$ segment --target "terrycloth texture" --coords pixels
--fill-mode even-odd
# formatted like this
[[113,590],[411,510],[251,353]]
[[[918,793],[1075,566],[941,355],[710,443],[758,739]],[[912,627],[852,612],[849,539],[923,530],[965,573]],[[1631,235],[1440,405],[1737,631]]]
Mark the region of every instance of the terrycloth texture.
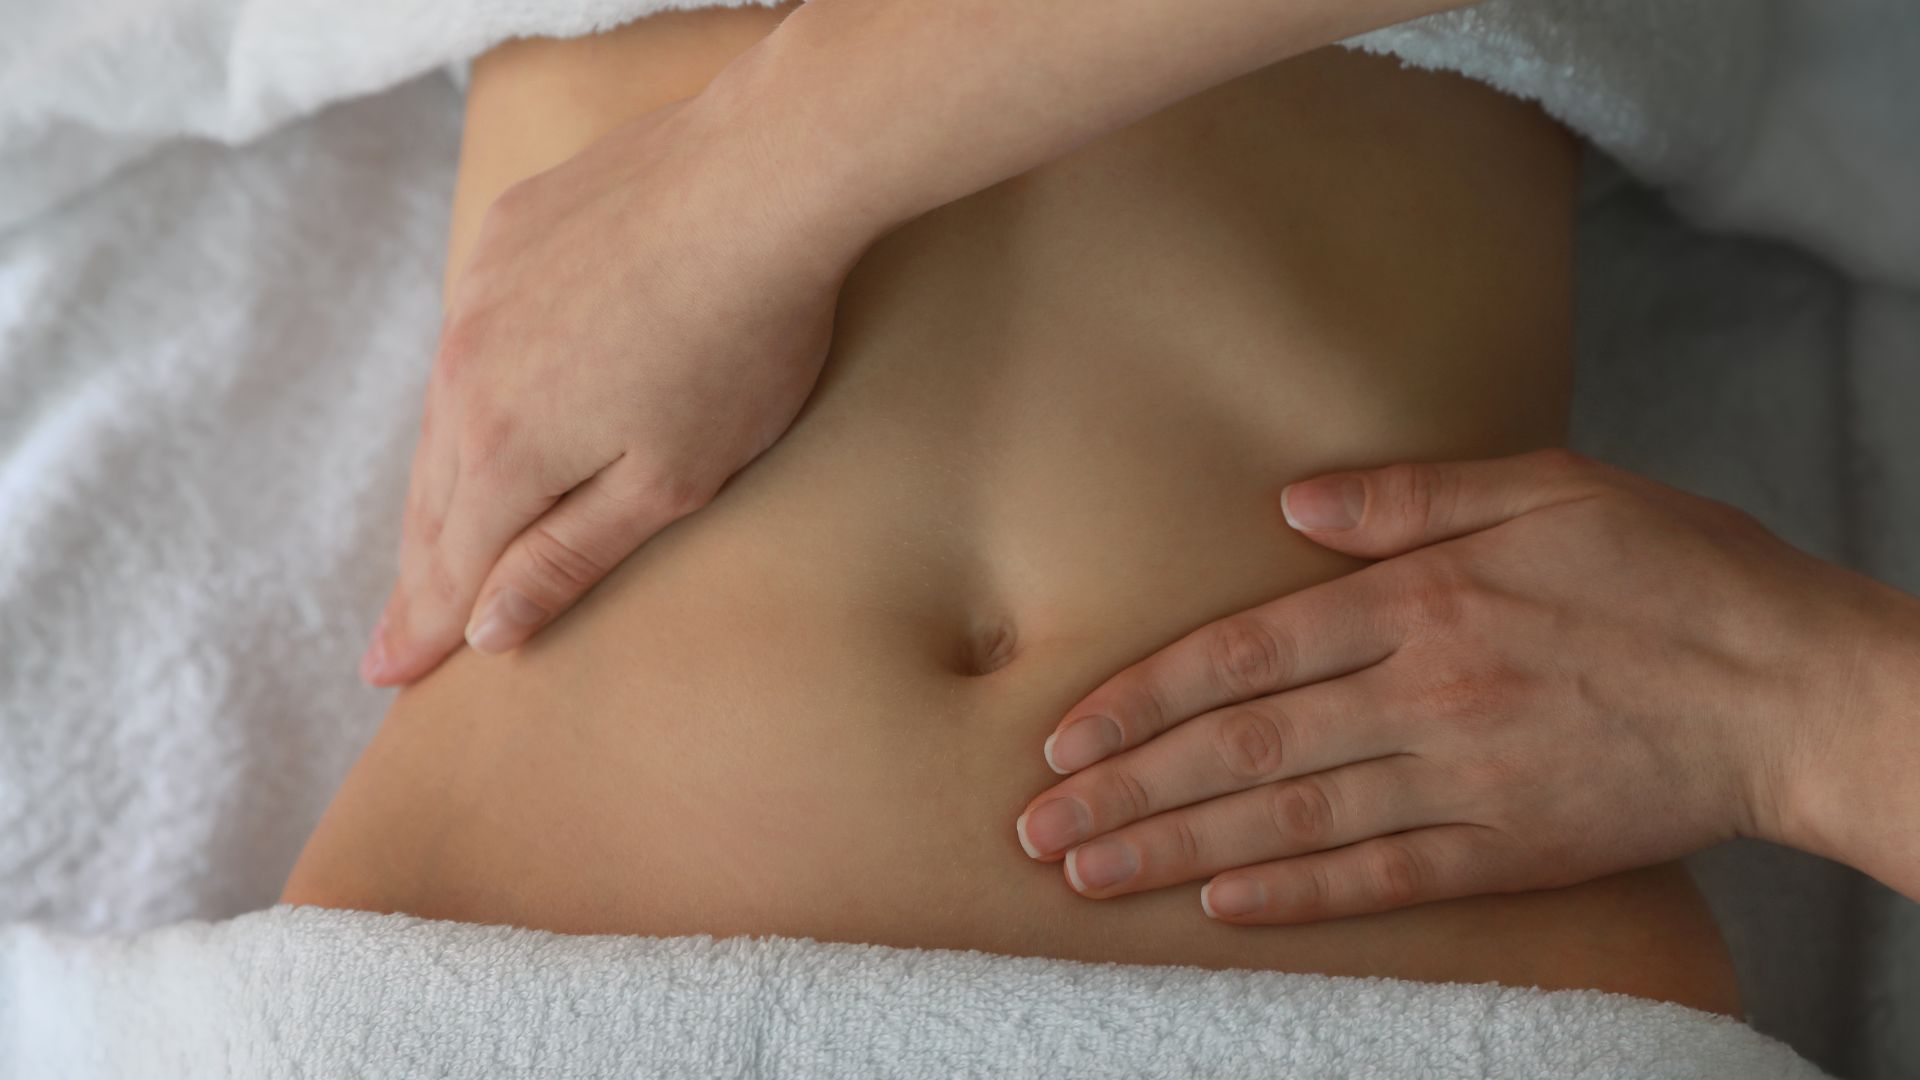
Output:
[[1458,71],[1532,101],[1622,163],[1642,181],[1662,188],[1697,222],[1719,229],[1787,239],[1857,277],[1920,289],[1920,214],[1914,207],[1920,176],[1920,18],[1910,0],[1656,0],[1649,2],[1497,1],[1361,36],[1350,43],[1424,67]]
[[[1920,287],[1920,224],[1899,211],[1920,178],[1912,107],[1920,98],[1920,27],[1902,0],[1490,0],[1482,5],[1363,36],[1353,43],[1425,66],[1459,70],[1542,104],[1647,180],[1673,190],[1703,221],[1794,239],[1859,274]],[[0,228],[27,218],[182,134],[239,143],[335,101],[381,90],[517,35],[573,36],[605,29],[652,11],[717,6],[769,6],[779,0],[355,0],[95,0],[82,6],[6,0],[0,48]]]
[[205,1077],[215,1065],[226,1075],[254,1078],[330,1075],[462,1078],[688,1076],[719,1078],[1213,1077],[1532,1078],[1719,1078],[1795,1080],[1823,1075],[1783,1046],[1728,1018],[1621,995],[1113,964],[771,938],[582,937],[364,913],[281,907],[220,923],[186,923],[127,938],[65,936],[27,925],[0,931],[0,1016],[34,1038],[0,1038],[0,1072],[20,1078]]
[[[452,3],[193,0],[0,1],[0,920],[37,918],[74,930],[138,930],[181,919],[225,917],[271,904],[302,842],[387,699],[356,684],[353,664],[387,586],[425,371],[438,321],[439,266],[459,127],[459,98],[434,68],[519,30],[582,31],[662,6],[645,0]],[[1809,0],[1795,4],[1538,0],[1474,11],[1368,38],[1538,96],[1704,220],[1798,243],[1796,248],[1690,232],[1639,187],[1597,185],[1583,215],[1576,444],[1642,471],[1742,505],[1806,548],[1920,590],[1920,307],[1898,253],[1917,251],[1915,94],[1902,91],[1920,7],[1900,0]],[[1727,849],[1698,861],[1733,940],[1756,1022],[1848,1076],[1920,1076],[1920,949],[1916,908],[1824,863],[1758,847]],[[1758,43],[1753,63],[1727,53]]]
[[239,144],[337,101],[384,90],[450,62],[466,60],[511,37],[535,36],[572,37],[598,32],[656,11],[710,7],[773,6],[781,0],[100,0],[80,4],[4,0],[0,8],[0,182],[0,228],[25,220],[165,143],[189,136]]

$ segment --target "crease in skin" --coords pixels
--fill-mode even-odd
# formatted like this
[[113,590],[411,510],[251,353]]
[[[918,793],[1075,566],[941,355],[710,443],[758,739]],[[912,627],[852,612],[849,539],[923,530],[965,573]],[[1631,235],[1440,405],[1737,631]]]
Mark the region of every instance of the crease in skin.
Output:
[[[1682,871],[1663,867],[1551,893],[1497,895],[1303,927],[1232,927],[1204,916],[1201,882],[1096,901],[1075,896],[1060,865],[1028,859],[1013,828],[1022,805],[1058,780],[1041,747],[1070,707],[1116,672],[1198,626],[1365,564],[1312,545],[1283,523],[1280,484],[1337,467],[1515,452],[1562,438],[1569,371],[1573,143],[1534,109],[1462,80],[1329,50],[1227,83],[1037,170],[912,220],[878,241],[848,276],[822,378],[786,436],[724,485],[710,505],[668,526],[540,636],[502,657],[460,652],[400,697],[303,852],[285,899],[583,933],[768,934],[1077,959],[1616,990],[1738,1013],[1724,948]],[[520,42],[476,62],[450,248],[457,258],[490,196],[630,116],[698,89],[696,54],[711,72],[777,22],[778,13],[732,11],[643,20],[577,51],[571,42]],[[649,58],[672,51],[676,74],[654,77]]]

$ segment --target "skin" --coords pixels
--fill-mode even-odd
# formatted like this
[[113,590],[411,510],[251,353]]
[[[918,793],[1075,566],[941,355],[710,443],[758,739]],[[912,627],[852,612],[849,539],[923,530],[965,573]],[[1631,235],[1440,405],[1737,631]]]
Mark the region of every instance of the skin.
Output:
[[[403,684],[433,670],[464,637],[479,649],[510,650],[566,610],[641,544],[703,507],[778,440],[825,384],[835,308],[851,266],[923,213],[1056,161],[1167,105],[1319,43],[1445,7],[1438,3],[957,2],[926,8],[861,0],[822,0],[788,12],[732,14],[723,76],[706,84],[686,42],[659,47],[623,122],[580,137],[617,97],[601,81],[547,72],[548,84],[586,95],[528,116],[552,130],[469,147],[450,262],[448,313],[409,494],[400,577],[363,664],[368,679]],[[1239,866],[1264,888],[1249,921],[1284,923],[1486,891],[1558,884],[1680,853],[1736,832],[1765,836],[1849,861],[1913,894],[1911,607],[1875,593],[1870,616],[1832,613],[1871,591],[1773,555],[1731,560],[1739,604],[1704,634],[1690,611],[1654,602],[1712,577],[1725,554],[1767,547],[1697,509],[1635,518],[1666,574],[1583,594],[1549,578],[1508,580],[1489,567],[1594,564],[1619,570],[1618,549],[1600,549],[1560,504],[1434,546],[1487,558],[1440,582],[1410,576],[1406,596],[1360,602],[1314,624],[1389,651],[1357,672],[1304,685],[1219,676],[1210,695],[1174,680],[1152,690],[1193,710],[1119,722],[1124,752],[1027,804],[1079,789],[1089,804],[1085,832],[1115,834],[1146,872],[1117,887],[1090,886],[1076,855],[1065,877],[1087,895],[1117,897]],[[1253,656],[1255,669],[1293,626],[1250,633],[1251,616],[1199,637],[1216,657]],[[1004,645],[1006,615],[967,619],[962,642],[937,645],[977,658]],[[1402,457],[1515,450],[1498,437],[1408,439]],[[1543,653],[1518,627],[1574,628],[1592,640],[1572,656]],[[1785,574],[1798,569],[1833,587],[1781,620]],[[1357,962],[1348,950],[1296,947],[1290,960],[1324,969]],[[1355,428],[1354,460],[1392,450],[1388,426]],[[633,924],[632,911],[536,915],[560,924]],[[1056,858],[1037,813],[1015,823],[1027,848]],[[1370,724],[1324,723],[1327,704],[1345,693]],[[1505,504],[1536,505],[1556,488],[1497,485]],[[1651,622],[1623,627],[1602,614],[1626,594]],[[1141,667],[1195,674],[1194,646]],[[618,64],[622,49],[574,53],[583,71]],[[1245,750],[1236,776],[1220,775],[1229,741]],[[1425,547],[1383,565],[1439,563]],[[1248,701],[1291,694],[1285,714]],[[1310,582],[1311,571],[1271,584],[1279,592]],[[336,884],[289,895],[353,896]],[[1718,721],[1736,713],[1761,719],[1737,728]],[[361,888],[361,902],[383,903],[381,888]]]
[[[1273,498],[1281,483],[1335,467],[1521,451],[1561,438],[1567,395],[1575,144],[1534,109],[1472,83],[1329,49],[1220,85],[1013,179],[906,221],[871,246],[846,276],[823,374],[787,434],[725,483],[705,507],[664,527],[557,624],[503,657],[462,650],[405,691],[337,795],[287,882],[285,900],[585,933],[767,934],[1074,958],[1616,990],[1733,1013],[1739,1008],[1723,946],[1683,872],[1665,866],[1564,890],[1454,901],[1316,926],[1247,928],[1206,919],[1190,886],[1088,903],[1023,854],[1006,824],[1053,776],[1032,750],[1069,707],[1118,670],[1214,619],[1362,566],[1289,530]],[[475,86],[469,141],[494,148],[461,184],[501,191],[550,162],[549,115],[565,115],[583,145],[634,120],[612,91],[572,92],[566,43],[553,43],[530,87]],[[475,79],[531,78],[530,69],[480,66]],[[511,128],[524,120],[533,152],[517,161]],[[646,79],[628,71],[614,79],[647,101]]]
[[1502,459],[1339,474],[1294,484],[1283,493],[1289,523],[1328,549],[1383,561],[1350,576],[1228,616],[1119,673],[1075,706],[1042,748],[1054,770],[1073,774],[1034,798],[1015,825],[1030,856],[1065,862],[1076,890],[1105,898],[1210,877],[1202,896],[1210,914],[1249,926],[1330,918],[1479,893],[1558,886],[1687,854],[1738,835],[1771,840],[1848,862],[1920,899],[1920,796],[1909,779],[1920,766],[1920,600],[1797,552],[1740,512],[1562,451]]
[[[506,222],[480,229],[471,282],[453,296],[408,507],[401,576],[364,670],[375,681],[407,681],[430,669],[457,641],[456,628],[478,594],[466,637],[489,650],[512,647],[561,611],[659,527],[705,504],[725,479],[779,436],[817,376],[832,324],[826,314],[855,250],[916,215],[1060,154],[1220,80],[1320,42],[1452,5],[1411,0],[1276,5],[1254,1],[1011,4],[1005,0],[942,4],[937,10],[860,0],[818,0],[802,9],[730,13],[711,30],[680,22],[634,40],[586,47],[573,57],[583,74],[560,76],[577,102],[594,103],[596,76],[625,57],[662,73],[650,86],[652,112],[594,145],[593,153],[558,152],[577,143],[566,121],[542,138],[522,135],[553,170],[513,201],[482,197],[464,182],[457,213]],[[1683,828],[1655,837],[1572,828],[1553,841],[1513,843],[1504,859],[1466,857],[1459,834],[1437,869],[1413,861],[1420,899],[1466,890],[1545,884],[1668,856],[1741,832],[1807,848],[1866,869],[1912,895],[1915,810],[1903,770],[1919,758],[1908,615],[1882,616],[1905,605],[1877,598],[1871,618],[1824,616],[1781,632],[1825,667],[1685,709],[1639,709],[1667,778],[1708,777],[1712,805],[1695,795]],[[1588,739],[1632,721],[1566,698],[1573,685],[1605,684],[1627,653],[1583,652],[1596,670],[1564,681],[1548,715],[1586,717]],[[1171,867],[1165,857],[1124,844],[1100,849],[1136,866],[1152,862],[1129,889],[1218,866],[1224,854]],[[740,50],[710,85],[688,35],[723,34]],[[1350,856],[1340,910],[1384,903],[1354,877],[1369,867],[1377,884],[1399,876]],[[1781,581],[1756,571],[1743,580],[1742,608],[1764,623]],[[1479,816],[1515,799],[1547,764],[1521,757],[1508,795],[1488,794]],[[1863,589],[1833,570],[1811,576],[1834,587],[1822,611],[1844,610]],[[1491,628],[1487,654],[1476,662],[1496,671],[1527,644]],[[1118,827],[1109,810],[1056,811],[1089,835]],[[1638,640],[1680,640],[1672,610],[1654,610]],[[581,259],[609,241],[655,249],[667,257]],[[1409,717],[1434,711],[1416,687],[1380,704]],[[1699,687],[1684,664],[1662,664],[1659,676],[1676,687]],[[1653,771],[1604,785],[1616,797],[1651,786]],[[1850,672],[1837,707],[1815,698],[1839,671]],[[1715,644],[1719,654],[1778,671],[1755,656],[1738,657],[1741,634]],[[1768,721],[1731,728],[1703,721],[1736,710]],[[469,229],[457,229],[452,268],[466,265]],[[1826,642],[1896,641],[1890,649],[1853,645],[1832,656]],[[1486,697],[1487,678],[1463,680],[1463,696]],[[1779,745],[1848,748],[1843,754],[1779,751]],[[1562,853],[1571,836],[1593,837],[1590,852]],[[1291,792],[1324,815],[1325,793]],[[700,254],[731,273],[699,277]],[[681,193],[670,210],[647,185]],[[1678,542],[1660,565],[1670,566],[1690,549]],[[1630,654],[1657,664],[1684,653]],[[1654,529],[1662,544],[1686,529]],[[1191,831],[1183,816],[1157,827]]]
[[[748,190],[739,140],[715,142],[688,130],[689,115],[678,105],[648,100],[649,109],[584,145],[564,122],[532,139],[526,154],[542,162],[563,146],[560,164],[484,194],[484,216],[471,217],[478,194],[469,184],[460,193],[444,325],[431,372],[403,521],[400,578],[361,667],[372,682],[402,682],[422,675],[464,636],[480,649],[498,652],[550,620],[656,531],[710,501],[722,482],[784,433],[813,387],[827,353],[836,295],[855,252],[841,243],[809,243],[807,231],[785,224],[763,191]],[[464,151],[482,176],[499,150],[483,136]],[[671,69],[650,100],[681,88]],[[673,43],[670,35],[633,59],[642,63]],[[592,100],[576,100],[576,116],[592,115]]]
[[[885,0],[817,0],[798,8],[732,12],[719,33],[744,46],[769,15],[775,23],[681,108],[653,109],[491,199],[477,233],[461,231],[404,514],[398,577],[362,660],[361,677],[377,685],[405,684],[429,672],[463,641],[486,653],[512,649],[557,617],[650,536],[711,500],[720,485],[780,437],[813,387],[829,345],[836,297],[847,269],[874,240],[915,216],[1035,167],[1178,100],[1275,61],[1359,32],[1456,5],[1435,0],[1140,0],[1117,6],[1109,0],[961,0],[928,10]],[[637,60],[666,69],[652,96],[692,87],[690,52],[668,29]],[[621,55],[623,42],[582,51],[589,68]],[[564,120],[534,148],[568,144]]]

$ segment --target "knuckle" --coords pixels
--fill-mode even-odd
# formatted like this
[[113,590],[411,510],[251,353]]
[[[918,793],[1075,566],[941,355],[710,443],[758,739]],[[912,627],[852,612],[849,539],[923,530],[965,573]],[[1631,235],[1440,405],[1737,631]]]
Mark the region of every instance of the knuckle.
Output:
[[1501,812],[1499,805],[1509,790],[1508,783],[1512,778],[1507,761],[1503,755],[1483,750],[1466,759],[1453,762],[1450,770],[1455,782],[1455,795],[1463,801],[1470,800],[1475,807],[1476,820],[1483,820],[1498,816]]
[[435,372],[444,379],[452,379],[471,365],[471,359],[479,354],[486,332],[483,318],[474,308],[462,307],[450,313],[445,322],[437,348]]
[[460,591],[445,557],[434,556],[429,560],[428,585],[430,593],[435,600],[444,605],[451,605]]
[[1104,687],[1097,708],[1090,702],[1087,708],[1101,713],[1113,721],[1121,733],[1123,747],[1137,746],[1175,715],[1165,691],[1157,679],[1144,669],[1137,667],[1118,675]]
[[1229,618],[1218,624],[1208,639],[1208,664],[1217,683],[1230,694],[1243,697],[1275,688],[1285,680],[1293,664],[1294,649],[1285,634],[1254,617],[1242,615]]
[[1533,687],[1533,679],[1520,666],[1496,653],[1485,653],[1473,676],[1480,692],[1483,704],[1497,711],[1506,711],[1524,702]]
[[[1195,717],[1201,708],[1191,702],[1198,688],[1192,684],[1214,678],[1209,658],[1194,662],[1184,645],[1155,654],[1118,674],[1098,691],[1099,709],[1121,728],[1124,746],[1136,746],[1156,734]],[[1194,641],[1204,637],[1205,630],[1195,632]]]
[[1148,786],[1131,770],[1116,768],[1110,772],[1106,785],[1124,820],[1136,820],[1150,816],[1153,809],[1153,804]]
[[564,542],[547,526],[535,524],[527,533],[523,547],[526,567],[538,595],[550,599],[575,595],[584,591],[603,576],[605,571],[600,562],[576,546]]
[[1501,816],[1510,806],[1534,781],[1535,770],[1518,754],[1506,749],[1487,748],[1457,768],[1461,786],[1477,803],[1482,816]]
[[1534,465],[1547,473],[1561,475],[1575,475],[1585,472],[1596,464],[1592,459],[1567,447],[1555,446],[1532,451],[1528,455]]
[[390,650],[412,644],[411,625],[412,599],[403,582],[396,586],[381,615],[382,635]]
[[1169,827],[1171,847],[1178,866],[1185,867],[1197,866],[1203,864],[1205,853],[1205,846],[1198,832],[1191,823],[1183,818],[1176,818]]
[[1399,594],[1413,628],[1417,631],[1429,634],[1450,632],[1462,624],[1467,608],[1468,598],[1471,588],[1463,573],[1439,559],[1427,559],[1422,573],[1408,575]]
[[1416,532],[1423,532],[1443,524],[1451,514],[1456,494],[1449,472],[1430,463],[1420,462],[1407,462],[1388,467],[1382,475],[1384,493],[1394,519],[1404,523],[1406,528]]
[[1238,780],[1257,781],[1277,775],[1281,770],[1289,742],[1285,732],[1289,725],[1282,713],[1274,706],[1249,706],[1231,707],[1223,712],[1215,730],[1215,749],[1228,775]]
[[1482,659],[1470,662],[1456,659],[1440,661],[1425,681],[1421,693],[1429,715],[1452,722],[1482,724],[1495,720],[1506,713],[1524,688],[1525,678],[1507,662],[1497,659]]
[[1288,893],[1290,906],[1307,915],[1329,913],[1333,907],[1336,894],[1335,884],[1327,866],[1322,861],[1311,861],[1299,874],[1297,880]]
[[483,231],[496,231],[504,226],[511,226],[527,217],[537,196],[537,189],[534,178],[530,177],[512,183],[498,194],[483,214],[481,225]]
[[1334,828],[1332,802],[1319,784],[1309,781],[1278,784],[1269,789],[1265,802],[1270,824],[1275,833],[1285,844],[1317,850],[1331,838]]
[[1374,898],[1385,907],[1400,907],[1415,902],[1425,895],[1431,875],[1425,861],[1416,850],[1407,844],[1382,842],[1376,849],[1371,861],[1370,872]]
[[714,486],[683,471],[653,473],[638,482],[624,495],[623,512],[629,517],[671,521],[692,513],[710,502],[714,494]]
[[470,406],[467,420],[462,424],[457,443],[461,470],[481,479],[498,479],[512,472],[516,461],[513,451],[516,422],[511,412]]

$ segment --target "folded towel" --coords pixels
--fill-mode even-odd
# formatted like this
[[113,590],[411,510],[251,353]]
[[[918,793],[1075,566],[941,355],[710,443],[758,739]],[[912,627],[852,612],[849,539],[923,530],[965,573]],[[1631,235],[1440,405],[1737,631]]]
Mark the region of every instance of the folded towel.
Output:
[[521,1076],[761,1078],[958,1077],[1303,1077],[1810,1078],[1824,1075],[1786,1048],[1733,1020],[1665,1003],[1591,991],[1562,992],[1180,967],[1104,964],[782,938],[588,937],[327,909],[281,906],[224,922],[183,924],[127,937],[76,937],[24,924],[0,931],[1,1073],[22,1078],[406,1076],[497,1078]]
[[1792,241],[1861,280],[1920,289],[1920,119],[1920,9],[1906,0],[1544,0],[1493,0],[1366,35],[1349,42],[1420,66],[1459,72],[1533,101],[1617,160],[1640,179],[1664,190],[1690,219],[1708,227]]
[[[1920,287],[1920,221],[1908,193],[1920,189],[1920,143],[1910,113],[1920,94],[1920,22],[1902,0],[1485,0],[1481,5],[1356,39],[1355,46],[1397,53],[1416,64],[1458,70],[1535,100],[1649,181],[1670,189],[1702,221],[1802,242],[1860,276]],[[511,36],[580,36],[664,9],[776,3],[772,0],[575,0],[538,4],[498,0],[94,0],[84,5],[0,0],[8,32],[0,37],[0,228],[34,215],[178,135],[242,142],[333,102],[386,89],[432,68],[464,60]]]

